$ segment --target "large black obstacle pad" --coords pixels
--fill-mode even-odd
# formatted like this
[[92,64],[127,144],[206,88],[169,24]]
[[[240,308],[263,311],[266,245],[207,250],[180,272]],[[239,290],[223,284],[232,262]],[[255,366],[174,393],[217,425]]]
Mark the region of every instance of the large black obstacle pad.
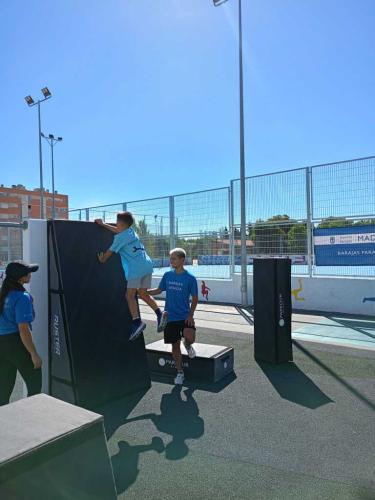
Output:
[[254,356],[256,360],[274,363],[280,363],[292,360],[291,322],[291,259],[254,259]]
[[97,253],[108,248],[113,240],[114,235],[93,223],[74,221],[48,221],[49,290],[50,394],[66,401],[88,408],[93,408],[105,402],[151,386],[143,336],[132,342],[128,340],[132,320],[125,300],[126,284],[119,256],[114,254],[103,266],[97,261]]

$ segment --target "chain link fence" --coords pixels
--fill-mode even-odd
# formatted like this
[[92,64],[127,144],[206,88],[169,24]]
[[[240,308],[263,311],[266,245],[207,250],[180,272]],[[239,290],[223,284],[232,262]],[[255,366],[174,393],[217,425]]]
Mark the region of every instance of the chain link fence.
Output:
[[[252,258],[257,257],[291,257],[293,274],[316,276],[357,276],[375,277],[375,266],[363,263],[364,245],[348,263],[343,259],[338,265],[328,265],[332,260],[317,258],[315,234],[327,229],[331,243],[336,232],[344,242],[354,241],[353,236],[360,233],[365,240],[374,225],[372,237],[375,237],[375,157],[370,157],[284,171],[246,178],[246,203],[248,272],[252,273]],[[222,188],[161,198],[128,202],[70,212],[70,218],[89,221],[99,217],[108,222],[115,222],[117,211],[130,210],[136,217],[136,228],[154,262],[155,274],[162,274],[168,266],[169,249],[178,245],[185,248],[188,253],[188,268],[199,277],[230,278],[233,273],[240,272],[240,180],[232,180],[229,188]]]
[[[252,273],[252,258],[257,257],[274,257],[287,256],[292,259],[292,270],[294,274],[317,276],[356,276],[375,277],[375,160],[375,156],[290,170],[246,178],[246,221],[248,272]],[[227,187],[172,196],[124,202],[116,204],[85,208],[68,212],[70,220],[92,221],[99,218],[108,223],[116,223],[116,213],[127,210],[133,213],[136,221],[135,227],[154,263],[154,273],[161,276],[169,266],[168,258],[170,249],[177,246],[185,248],[188,256],[187,264],[190,271],[201,278],[229,278],[240,269],[240,182],[237,178]],[[22,229],[2,227],[0,221],[0,269],[10,260],[22,258]],[[347,250],[340,252],[344,244],[349,245]]]

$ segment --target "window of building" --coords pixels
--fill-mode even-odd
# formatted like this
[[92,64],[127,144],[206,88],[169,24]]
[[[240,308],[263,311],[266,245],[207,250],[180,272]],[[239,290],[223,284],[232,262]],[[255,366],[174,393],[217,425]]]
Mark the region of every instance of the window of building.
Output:
[[8,214],[0,213],[0,219],[6,220],[10,220],[10,219],[14,220],[14,219],[18,220],[19,216],[16,214]]

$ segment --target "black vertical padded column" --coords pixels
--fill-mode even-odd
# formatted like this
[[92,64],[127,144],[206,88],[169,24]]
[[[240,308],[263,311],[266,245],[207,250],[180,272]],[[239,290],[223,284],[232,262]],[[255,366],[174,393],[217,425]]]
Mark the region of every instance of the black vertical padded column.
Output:
[[115,254],[104,264],[98,264],[97,253],[110,247],[114,235],[93,223],[57,220],[48,222],[49,266],[50,395],[86,408],[94,408],[108,401],[150,387],[150,381],[143,335],[133,342],[128,341],[132,321],[125,298],[126,284],[119,256]]
[[254,354],[256,360],[274,363],[282,363],[293,360],[291,336],[291,259],[254,259]]

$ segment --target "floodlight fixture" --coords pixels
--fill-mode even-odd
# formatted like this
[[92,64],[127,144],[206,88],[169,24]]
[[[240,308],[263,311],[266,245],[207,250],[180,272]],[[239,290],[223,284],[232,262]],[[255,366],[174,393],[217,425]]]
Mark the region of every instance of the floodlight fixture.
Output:
[[45,87],[41,89],[41,91],[43,95],[46,99],[52,96],[52,95],[48,88],[46,87]]
[[44,220],[44,207],[43,194],[44,190],[43,183],[43,174],[42,151],[42,143],[41,139],[42,137],[48,140],[46,136],[42,133],[41,128],[41,119],[40,104],[46,100],[53,96],[47,86],[41,89],[44,99],[39,99],[35,102],[31,95],[26,96],[25,100],[28,106],[31,107],[37,104],[38,114],[38,128],[39,150],[39,161],[40,183],[40,218]]
[[41,134],[41,135],[48,143],[51,149],[51,157],[52,179],[52,219],[55,219],[56,210],[55,203],[55,179],[54,158],[54,146],[55,146],[57,142],[61,142],[63,140],[62,137],[55,137],[54,134],[48,134],[48,136],[42,133]]
[[29,95],[25,97],[25,99],[26,103],[30,106],[34,105],[35,103],[32,97],[30,96],[32,95]]

